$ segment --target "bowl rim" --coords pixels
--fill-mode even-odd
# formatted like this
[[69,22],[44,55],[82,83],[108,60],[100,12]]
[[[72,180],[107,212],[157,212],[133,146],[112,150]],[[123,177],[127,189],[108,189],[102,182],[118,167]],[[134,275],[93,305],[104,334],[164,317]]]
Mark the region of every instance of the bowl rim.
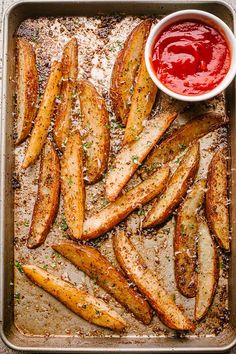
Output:
[[[232,31],[227,24],[218,17],[208,12],[200,10],[194,10],[191,9],[187,10],[182,10],[174,12],[166,16],[157,23],[151,30],[146,43],[145,48],[145,60],[146,66],[150,76],[159,89],[170,96],[176,99],[189,102],[194,102],[206,100],[216,96],[227,88],[234,78],[236,74],[236,39]],[[192,19],[197,18],[203,22],[209,20],[214,28],[214,24],[217,26],[218,30],[224,34],[231,52],[231,61],[229,69],[226,75],[222,81],[215,88],[208,92],[200,95],[183,95],[175,92],[169,89],[164,85],[161,82],[153,71],[150,61],[150,57],[153,44],[158,34],[167,26],[173,23],[186,18],[190,19],[189,15],[193,15]]]

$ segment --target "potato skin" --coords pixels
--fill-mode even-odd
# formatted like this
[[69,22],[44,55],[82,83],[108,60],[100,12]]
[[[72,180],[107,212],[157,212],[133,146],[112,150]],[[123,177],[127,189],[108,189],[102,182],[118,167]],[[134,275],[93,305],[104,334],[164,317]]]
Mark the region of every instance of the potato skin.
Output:
[[85,208],[85,193],[83,177],[83,155],[82,144],[79,132],[75,132],[70,135],[67,142],[64,153],[61,160],[61,185],[64,203],[64,212],[66,219],[68,225],[72,233],[72,237],[75,239],[81,239],[83,227]]
[[172,160],[177,155],[191,144],[205,135],[218,128],[225,125],[229,122],[229,118],[225,115],[218,113],[214,112],[211,112],[198,116],[192,119],[175,132],[170,136],[165,139],[162,143],[152,150],[145,161],[144,165],[142,166],[143,172],[142,176],[145,178],[146,177],[146,173],[155,170],[156,166],[159,166]]
[[149,123],[140,134],[138,140],[124,146],[117,155],[114,162],[114,167],[108,171],[106,182],[106,196],[109,201],[114,201],[117,197],[123,188],[125,186],[151,150],[165,132],[176,117],[178,112],[173,112],[164,112],[150,121]]
[[121,318],[119,314],[109,308],[106,303],[84,291],[74,287],[71,283],[64,281],[41,268],[34,265],[24,265],[22,268],[27,277],[34,283],[46,291],[57,299],[73,312],[89,322],[97,325],[115,330],[123,330],[126,326],[125,321]]
[[49,127],[51,122],[51,118],[53,113],[54,108],[54,104],[56,97],[59,93],[60,89],[60,83],[62,74],[60,62],[54,62],[51,67],[51,71],[44,94],[36,117],[35,124],[33,128],[29,142],[24,160],[22,166],[25,170],[29,166],[33,164],[39,156],[44,144],[47,137]]
[[87,80],[81,80],[78,84],[81,114],[82,116],[82,122],[84,130],[88,130],[85,136],[85,144],[87,144],[86,153],[86,159],[87,171],[86,175],[90,185],[96,182],[100,179],[107,168],[110,146],[110,133],[108,125],[109,123],[109,118],[104,99],[100,96],[94,86]]
[[162,224],[171,214],[181,201],[181,200],[185,195],[189,186],[192,184],[198,170],[200,158],[200,153],[199,142],[190,147],[181,161],[179,166],[170,179],[165,191],[157,200],[152,207],[148,214],[144,220],[143,225],[144,228],[153,227]]
[[206,186],[206,180],[202,179],[194,183],[191,190],[187,195],[185,199],[178,209],[176,220],[174,240],[175,268],[175,277],[178,290],[185,296],[190,298],[196,296],[197,284],[197,275],[195,271],[196,267],[197,253],[197,243],[196,239],[198,234],[198,225],[197,214],[204,201]]
[[117,119],[121,120],[124,125],[126,124],[127,118],[130,108],[130,104],[132,97],[132,88],[134,85],[137,72],[139,66],[141,61],[143,46],[146,41],[148,35],[152,24],[151,20],[144,20],[137,26],[134,29],[130,34],[125,42],[123,49],[119,53],[114,65],[112,73],[110,92],[111,99],[113,104],[113,108],[116,115]]
[[73,105],[74,97],[76,90],[77,79],[78,71],[78,46],[77,39],[74,37],[68,42],[64,48],[63,52],[62,61],[62,76],[63,78],[61,86],[60,95],[60,103],[58,104],[55,116],[55,123],[53,131],[55,141],[59,149],[63,151],[65,146],[67,137],[69,133],[71,121],[71,113]]
[[83,222],[84,223],[82,239],[87,240],[95,238],[100,236],[111,229],[116,225],[126,218],[132,211],[145,204],[151,200],[156,196],[164,189],[168,179],[170,170],[168,166],[165,166],[157,171],[145,181],[141,183],[120,197],[115,201]]
[[206,213],[208,222],[212,233],[215,237],[219,244],[224,250],[228,251],[230,250],[229,231],[229,213],[227,203],[228,199],[227,186],[227,163],[225,158],[226,154],[224,149],[219,149],[213,157],[209,167],[207,179],[206,207]]
[[152,80],[146,68],[144,52],[145,48],[143,48],[143,53],[139,70],[132,98],[131,105],[126,125],[124,139],[123,144],[128,144],[136,140],[138,136],[144,127],[144,120],[150,115],[153,105],[155,101],[157,91],[157,87]]
[[90,277],[96,281],[96,283],[112,296],[120,303],[133,313],[137,319],[141,320],[144,324],[148,324],[151,322],[152,316],[150,307],[146,301],[131,287],[120,271],[113,266],[106,257],[105,257],[96,249],[90,246],[65,242],[51,246],[53,249],[61,254],[74,264],[78,268],[84,272]]
[[195,320],[198,321],[202,320],[206,315],[213,301],[217,285],[219,275],[218,260],[218,256],[216,246],[211,236],[206,220],[202,217],[199,221],[198,234],[198,264],[197,285],[197,289],[195,305]]
[[40,246],[45,240],[54,220],[58,210],[59,199],[60,185],[60,164],[59,159],[55,150],[51,142],[48,140],[44,147],[44,148],[41,160],[39,178],[37,199],[34,207],[29,235],[27,242],[27,248],[35,248]]
[[36,64],[36,59],[35,52],[31,44],[24,38],[17,38],[17,65],[18,69],[17,88],[17,138],[16,143],[17,145],[23,142],[27,137],[31,131],[32,125],[36,115],[37,109],[38,81],[38,74]]
[[156,275],[149,269],[141,256],[137,251],[131,241],[125,236],[124,231],[118,231],[113,238],[113,245],[116,257],[121,267],[131,280],[135,283],[142,294],[147,298],[151,305],[156,311],[161,319],[169,328],[181,330],[194,330],[195,326],[190,319],[187,318],[182,311],[178,308],[173,299],[160,285]]

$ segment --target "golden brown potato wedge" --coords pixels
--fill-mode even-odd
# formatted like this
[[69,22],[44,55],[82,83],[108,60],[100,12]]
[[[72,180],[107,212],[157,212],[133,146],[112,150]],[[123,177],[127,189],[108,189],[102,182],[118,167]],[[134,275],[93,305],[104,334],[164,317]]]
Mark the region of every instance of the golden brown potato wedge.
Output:
[[20,144],[29,134],[34,120],[36,115],[37,107],[36,109],[38,90],[38,76],[36,64],[36,58],[34,50],[31,44],[24,38],[17,38],[17,64],[18,68],[17,89],[17,137],[16,144]]
[[227,203],[227,164],[224,150],[221,149],[217,151],[213,157],[211,162],[209,168],[207,179],[206,207],[207,219],[212,233],[216,238],[220,246],[227,251],[230,249],[229,234],[229,215]]
[[198,225],[197,214],[199,209],[203,204],[206,188],[206,180],[202,179],[195,183],[178,210],[176,221],[174,241],[175,267],[175,277],[178,290],[185,296],[190,298],[195,296],[197,288],[196,280],[197,280],[195,271],[197,258],[197,243],[196,241],[198,233]]
[[64,203],[64,211],[67,223],[72,233],[73,238],[80,239],[82,234],[84,218],[85,202],[85,193],[83,177],[83,155],[81,139],[79,133],[74,133],[69,136],[61,162],[61,184]]
[[145,181],[141,183],[120,197],[115,201],[83,222],[84,223],[82,239],[86,239],[84,240],[95,238],[100,236],[111,229],[116,225],[123,220],[134,210],[148,202],[160,193],[164,189],[168,179],[169,175],[169,167],[164,166],[153,174]]
[[27,277],[35,284],[42,288],[61,302],[72,311],[84,319],[91,323],[114,330],[121,330],[125,328],[126,324],[119,314],[109,308],[104,301],[93,296],[84,291],[73,286],[71,283],[64,281],[39,267],[34,265],[24,265],[22,268]]
[[70,128],[71,118],[71,114],[74,96],[74,93],[76,89],[76,83],[78,72],[78,44],[76,38],[72,38],[66,45],[64,48],[62,59],[62,81],[60,93],[60,103],[58,104],[55,116],[55,123],[53,132],[54,134],[54,139],[59,149],[62,150],[64,149],[69,132]]
[[124,271],[137,286],[140,291],[148,300],[152,306],[157,312],[161,320],[169,327],[173,329],[184,330],[194,330],[195,326],[184,314],[178,307],[171,296],[163,289],[154,273],[148,268],[140,254],[139,254],[130,240],[125,236],[124,231],[119,231],[113,238],[114,249],[117,260]]
[[167,163],[184,150],[192,143],[214,130],[228,123],[229,121],[228,117],[219,113],[214,112],[210,112],[192,119],[187,123],[166,139],[151,152],[148,156],[145,162],[142,167],[144,173],[154,170],[162,164]]
[[205,316],[213,300],[217,284],[218,278],[218,259],[216,247],[212,238],[209,231],[208,226],[205,220],[200,220],[198,228],[198,268],[197,285],[197,289],[195,307],[195,320],[201,320]]
[[29,165],[33,164],[39,155],[45,142],[50,124],[51,120],[51,117],[53,113],[55,97],[59,94],[61,77],[62,73],[61,68],[61,63],[57,62],[54,62],[51,67],[51,71],[45,91],[38,111],[35,123],[29,142],[24,160],[22,166],[23,168],[27,168]]
[[144,46],[152,24],[151,20],[142,21],[138,26],[137,25],[128,37],[124,45],[123,49],[119,53],[113,68],[110,92],[110,94],[113,104],[113,108],[117,118],[121,120],[123,124],[126,124],[127,119],[130,107],[137,71],[140,65],[141,60]]
[[114,201],[117,197],[123,188],[127,183],[141,164],[142,162],[155,144],[161,137],[168,128],[177,115],[177,112],[171,113],[165,112],[159,116],[149,122],[149,123],[140,134],[138,140],[130,144],[125,145],[118,154],[115,159],[114,163],[114,167],[109,171],[108,171],[106,183],[106,196],[109,201]]
[[59,159],[55,150],[51,142],[48,140],[44,147],[43,153],[42,155],[40,168],[38,190],[37,199],[34,207],[29,235],[27,242],[27,248],[35,248],[39,246],[44,242],[52,224],[56,215],[58,208],[59,201],[60,179],[60,164]]
[[86,176],[89,183],[94,183],[100,179],[104,171],[106,170],[108,161],[110,145],[110,134],[108,126],[109,122],[109,118],[104,99],[100,96],[94,86],[87,80],[79,81],[79,91],[80,107],[81,111],[83,128],[87,131],[85,138],[84,148],[86,155],[86,163],[87,171]]
[[141,320],[145,324],[150,324],[152,317],[151,310],[149,305],[129,284],[120,271],[119,271],[111,264],[107,258],[103,256],[100,252],[91,246],[83,245],[77,245],[73,243],[65,242],[51,246],[52,248],[61,254],[74,264],[78,268],[84,272],[90,277],[96,281],[98,285],[106,291],[120,303],[133,313],[137,319]]
[[157,87],[152,80],[146,68],[144,52],[142,58],[142,59],[135,86],[130,109],[125,130],[124,140],[124,144],[130,143],[138,138],[138,136],[144,127],[144,120],[148,117],[151,112],[155,99],[157,91]]
[[188,188],[192,183],[195,176],[198,170],[200,158],[199,143],[197,143],[190,147],[184,156],[179,166],[174,173],[169,181],[169,182],[165,191],[158,199],[154,204],[145,219],[143,223],[144,228],[152,227],[159,224],[163,223],[179,204],[186,193]]

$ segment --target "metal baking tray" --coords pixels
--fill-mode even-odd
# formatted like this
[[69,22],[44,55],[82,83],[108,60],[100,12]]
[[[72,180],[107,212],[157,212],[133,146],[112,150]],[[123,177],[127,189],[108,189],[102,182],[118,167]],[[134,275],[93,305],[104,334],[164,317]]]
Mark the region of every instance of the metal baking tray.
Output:
[[[164,330],[154,335],[146,335],[145,326],[139,335],[131,334],[127,336],[109,335],[108,332],[101,330],[97,332],[93,326],[93,335],[87,335],[63,333],[55,329],[55,334],[42,335],[49,321],[53,328],[57,329],[56,319],[62,322],[67,320],[69,310],[62,311],[59,318],[56,312],[59,305],[59,312],[63,307],[55,301],[51,302],[52,309],[49,308],[47,321],[40,322],[40,317],[37,317],[37,307],[38,301],[45,302],[45,306],[48,306],[47,300],[49,295],[43,295],[43,291],[29,291],[33,304],[31,308],[21,307],[21,311],[27,311],[32,314],[31,333],[24,333],[15,322],[14,303],[14,221],[16,217],[14,207],[14,194],[12,183],[14,176],[16,157],[12,139],[14,120],[13,114],[14,110],[15,76],[15,33],[20,24],[27,18],[81,16],[89,17],[104,15],[124,14],[128,16],[152,16],[159,17],[181,9],[194,8],[208,11],[218,16],[234,30],[235,26],[235,17],[233,9],[226,3],[222,1],[160,1],[156,0],[102,1],[42,1],[23,1],[16,3],[7,9],[4,16],[3,31],[4,38],[3,67],[3,83],[1,127],[1,231],[1,306],[0,313],[2,321],[1,337],[8,346],[14,349],[39,352],[141,352],[181,352],[226,351],[236,343],[236,247],[236,202],[236,158],[235,91],[234,83],[228,88],[226,94],[227,112],[230,117],[229,142],[231,152],[230,167],[230,183],[229,187],[232,202],[230,208],[232,235],[232,249],[229,267],[229,304],[230,316],[228,325],[217,335],[210,334],[184,335],[171,331],[164,335]],[[89,332],[92,328],[84,326],[84,330]],[[40,334],[36,333],[40,327]]]

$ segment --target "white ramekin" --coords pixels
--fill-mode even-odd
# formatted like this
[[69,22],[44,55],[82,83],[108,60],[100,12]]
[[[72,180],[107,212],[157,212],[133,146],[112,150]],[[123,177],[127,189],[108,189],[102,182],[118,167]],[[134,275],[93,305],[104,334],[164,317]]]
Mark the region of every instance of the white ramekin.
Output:
[[[145,60],[147,69],[152,79],[158,88],[170,96],[179,100],[192,102],[206,100],[211,98],[215,96],[227,88],[234,78],[236,74],[236,40],[234,35],[231,30],[222,20],[215,16],[207,12],[202,11],[198,10],[185,10],[181,11],[175,12],[165,17],[161,20],[152,28],[146,43],[145,52]],[[151,60],[152,50],[156,37],[167,27],[172,24],[182,20],[199,20],[213,27],[219,31],[225,38],[228,44],[229,48],[231,52],[231,62],[229,70],[227,74],[220,84],[210,91],[204,94],[200,95],[183,95],[174,92],[170,90],[160,82],[153,70],[150,60]]]

